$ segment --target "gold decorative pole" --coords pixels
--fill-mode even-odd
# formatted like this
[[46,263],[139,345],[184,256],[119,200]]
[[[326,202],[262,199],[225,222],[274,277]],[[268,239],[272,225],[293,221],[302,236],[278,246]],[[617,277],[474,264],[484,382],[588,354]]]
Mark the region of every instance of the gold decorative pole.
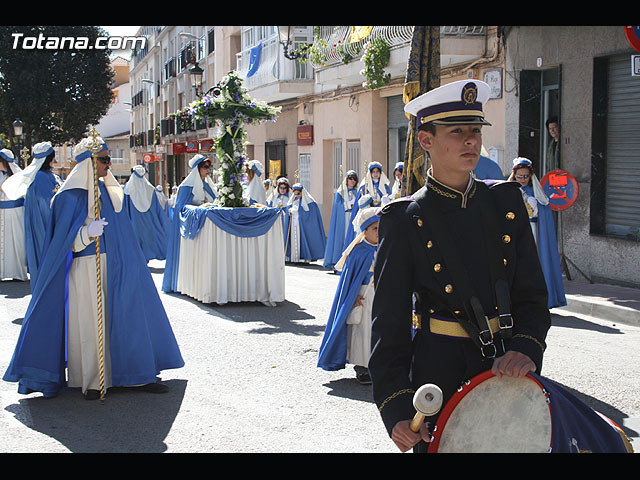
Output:
[[[99,365],[100,395],[100,399],[103,403],[106,394],[104,374],[104,355],[103,322],[103,304],[101,274],[100,243],[100,236],[95,238],[96,250],[96,257],[97,293],[97,304],[99,344],[99,356],[98,361]],[[92,163],[94,178],[94,220],[100,219],[98,178],[97,167],[97,158],[96,154],[101,150],[102,146],[98,139],[99,135],[95,128],[92,128],[89,135],[93,139],[90,145],[90,149],[92,153]]]
[[27,162],[30,157],[29,153],[29,149],[25,146],[21,151],[21,157],[24,162],[25,169],[28,166]]

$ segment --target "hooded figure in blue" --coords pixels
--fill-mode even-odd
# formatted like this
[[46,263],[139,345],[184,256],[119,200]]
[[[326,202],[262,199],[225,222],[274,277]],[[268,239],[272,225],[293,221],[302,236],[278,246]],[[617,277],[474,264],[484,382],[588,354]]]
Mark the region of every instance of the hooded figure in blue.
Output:
[[291,189],[287,177],[279,177],[276,182],[276,187],[267,197],[267,206],[281,208],[281,218],[284,235],[284,246],[286,249],[287,243],[287,232],[286,227],[288,224],[288,212],[287,207],[292,195]]
[[168,388],[156,380],[161,370],[183,367],[184,363],[171,327],[140,248],[132,239],[135,234],[126,212],[122,212],[123,190],[109,170],[110,161],[106,144],[98,137],[102,150],[97,154],[100,218],[94,219],[94,176],[90,150],[92,139],[85,138],[74,149],[75,166],[52,200],[52,215],[47,230],[42,260],[12,359],[3,379],[10,382],[19,382],[18,393],[42,392],[45,397],[54,397],[65,387],[80,388],[86,399],[99,399],[99,367],[96,259],[96,237],[100,238],[104,352],[104,386],[137,386],[143,390],[156,393],[166,392]]
[[185,205],[200,205],[213,202],[217,196],[215,184],[209,175],[212,163],[209,158],[197,153],[189,162],[190,173],[179,186],[173,210],[173,216],[168,236],[168,244],[162,288],[163,292],[177,292],[177,281],[179,268],[181,228],[180,212]]
[[[352,225],[360,208],[368,207],[380,207],[392,200],[392,192],[389,180],[383,172],[381,163],[374,161],[369,164],[367,172],[358,189],[355,202],[351,214],[350,222]],[[358,233],[352,228],[348,228],[346,233],[344,247],[345,248],[351,243]]]
[[50,142],[41,142],[33,146],[33,162],[23,170],[6,181],[3,188],[8,198],[13,200],[24,197],[25,215],[24,219],[28,266],[32,289],[34,284],[42,258],[44,247],[46,227],[51,215],[50,201],[62,183],[61,178],[51,170],[51,164],[55,158],[55,152]]
[[494,180],[504,180],[505,176],[502,171],[499,165],[489,157],[480,154],[478,163],[473,171],[473,173],[476,179],[481,180],[493,179]]
[[288,202],[284,228],[285,235],[285,257],[287,262],[300,263],[315,261],[323,257],[326,244],[326,239],[320,211],[315,201],[301,184],[297,183],[292,186],[293,194]]
[[24,281],[28,280],[27,255],[24,228],[25,218],[24,198],[8,199],[3,188],[6,182],[22,171],[14,161],[14,156],[10,149],[2,148],[0,152],[0,280],[9,279]]
[[351,217],[351,213],[355,200],[358,177],[356,172],[352,170],[347,172],[340,186],[337,190],[335,194],[332,210],[332,214],[328,232],[323,264],[325,268],[333,268],[342,255],[346,236],[347,229],[350,225]]
[[510,181],[516,181],[521,184],[523,199],[529,215],[530,224],[532,229],[548,291],[548,307],[553,308],[567,305],[562,275],[561,264],[555,227],[553,216],[549,201],[533,171],[532,162],[528,159],[520,157],[513,160],[512,172],[509,178]]
[[370,207],[360,210],[354,225],[360,232],[346,250],[336,266],[341,272],[340,278],[319,352],[318,367],[330,371],[343,369],[347,362],[355,366],[357,380],[368,384],[368,361],[371,349],[371,316],[374,293],[373,280],[373,268],[378,240],[377,226],[379,218],[377,214],[378,208]]
[[260,161],[252,160],[246,163],[248,168],[247,173],[249,181],[243,192],[243,196],[247,199],[249,204],[252,205],[256,204],[263,205],[267,204],[265,187],[262,181],[264,174],[264,167]]
[[160,202],[157,191],[145,177],[145,169],[143,165],[137,165],[132,169],[132,173],[124,188],[124,209],[129,216],[141,248],[147,261],[154,259],[164,260],[166,255],[169,231],[171,224],[168,216]]

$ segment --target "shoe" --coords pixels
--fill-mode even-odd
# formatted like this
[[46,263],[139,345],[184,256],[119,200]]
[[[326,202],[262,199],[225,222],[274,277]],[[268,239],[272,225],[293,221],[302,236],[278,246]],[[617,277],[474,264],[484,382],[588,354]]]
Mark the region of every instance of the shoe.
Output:
[[99,390],[91,389],[86,390],[83,395],[85,399],[86,400],[96,400],[100,398],[100,392]]
[[166,393],[170,390],[169,389],[167,385],[158,381],[154,383],[145,384],[140,387],[137,388],[139,389],[146,392],[151,393]]
[[364,372],[356,374],[356,378],[359,383],[363,385],[370,385],[372,382],[370,376],[368,372]]

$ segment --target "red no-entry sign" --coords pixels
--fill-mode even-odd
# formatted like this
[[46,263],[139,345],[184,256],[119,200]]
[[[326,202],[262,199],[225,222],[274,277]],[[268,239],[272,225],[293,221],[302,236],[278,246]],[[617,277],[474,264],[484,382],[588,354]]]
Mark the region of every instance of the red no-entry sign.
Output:
[[566,171],[557,169],[547,173],[540,182],[545,194],[548,196],[551,209],[555,211],[562,211],[572,206],[578,198],[578,184],[576,179]]
[[625,26],[624,29],[627,40],[636,51],[640,52],[640,26]]

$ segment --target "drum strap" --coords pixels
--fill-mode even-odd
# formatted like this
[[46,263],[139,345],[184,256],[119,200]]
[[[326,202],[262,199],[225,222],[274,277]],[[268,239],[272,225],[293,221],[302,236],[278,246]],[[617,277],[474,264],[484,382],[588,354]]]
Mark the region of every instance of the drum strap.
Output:
[[511,339],[512,335],[513,320],[510,312],[511,308],[510,292],[508,283],[506,278],[505,261],[499,242],[501,237],[494,213],[499,211],[496,207],[493,195],[488,191],[479,190],[478,195],[487,196],[486,202],[481,202],[481,213],[483,221],[485,236],[485,242],[488,254],[488,262],[493,284],[493,289],[495,297],[496,305],[498,307],[499,321],[502,337],[506,340]]
[[[437,243],[456,287],[454,293],[462,305],[465,313],[465,319],[453,312],[454,317],[468,333],[470,338],[480,349],[485,358],[494,358],[497,353],[489,321],[475,292],[466,269],[462,264],[451,234],[441,212],[438,208],[430,208],[427,215],[420,207],[419,202],[413,202],[419,207],[422,214],[419,218],[429,223],[431,232]],[[499,322],[503,339],[510,338],[512,320],[509,311],[510,301],[503,260],[499,248],[496,221],[489,211],[494,204],[481,200],[485,243],[487,248],[490,271],[499,313]],[[426,246],[428,233],[424,228],[419,228]]]

